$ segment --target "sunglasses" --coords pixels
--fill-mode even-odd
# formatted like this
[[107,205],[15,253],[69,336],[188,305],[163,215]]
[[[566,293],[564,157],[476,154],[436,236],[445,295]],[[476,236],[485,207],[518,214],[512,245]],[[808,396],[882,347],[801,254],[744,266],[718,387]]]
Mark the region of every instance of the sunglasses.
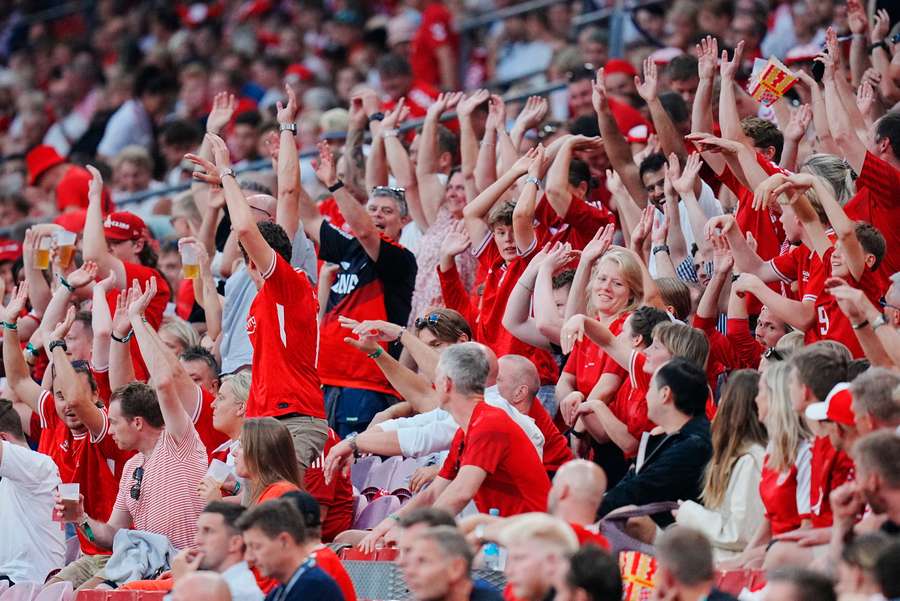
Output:
[[[446,316],[436,312],[432,312],[424,317],[415,318],[414,325],[417,331],[420,331],[426,327],[431,328],[438,326],[442,319],[447,320]],[[459,336],[464,333],[456,326],[450,326],[455,334]]]
[[580,67],[566,73],[566,77],[569,83],[584,79],[594,79],[597,67],[590,63],[585,63]]
[[401,202],[406,203],[405,194],[405,189],[400,187],[386,186],[377,186],[373,188],[373,196],[385,195],[390,196]]
[[144,473],[144,469],[142,466],[136,468],[133,473],[132,478],[135,482],[130,489],[130,497],[136,501],[139,500],[141,491],[140,489]]

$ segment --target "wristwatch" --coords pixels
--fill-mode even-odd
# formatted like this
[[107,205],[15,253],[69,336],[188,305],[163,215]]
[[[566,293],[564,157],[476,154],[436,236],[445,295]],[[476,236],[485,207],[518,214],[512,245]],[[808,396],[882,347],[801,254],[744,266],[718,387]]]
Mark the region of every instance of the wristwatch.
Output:
[[851,326],[853,330],[859,330],[864,328],[870,325],[870,322],[867,320],[863,320],[862,322],[855,324],[851,323]]
[[286,131],[290,131],[296,135],[297,127],[296,123],[289,123],[287,124],[279,124],[279,131],[281,132]]
[[219,172],[219,179],[222,180],[227,176],[236,177],[234,169],[230,167],[224,169]]
[[541,180],[534,176],[529,175],[526,179],[525,182],[526,184],[533,183],[536,187],[540,188],[541,186]]
[[876,49],[880,47],[881,48],[889,52],[889,49],[886,42],[883,40],[868,45],[867,50],[868,54],[870,54]]
[[660,252],[664,252],[668,254],[670,250],[668,245],[660,245],[652,248],[652,255],[655,255]]
[[345,186],[344,185],[344,184],[341,180],[337,180],[333,185],[329,186],[327,186],[328,191],[332,193],[333,193]]
[[871,322],[870,326],[873,331],[877,330],[881,326],[887,325],[887,320],[883,314],[879,314],[879,316],[873,320]]
[[368,116],[369,121],[381,121],[385,118],[385,114],[383,112],[379,111]]
[[355,439],[357,438],[358,434],[357,432],[353,432],[346,437],[345,440],[349,445],[355,457],[359,455],[359,449]]
[[48,350],[51,355],[56,348],[61,348],[65,351],[67,351],[67,345],[65,340],[59,339],[60,340],[55,340],[49,343]]

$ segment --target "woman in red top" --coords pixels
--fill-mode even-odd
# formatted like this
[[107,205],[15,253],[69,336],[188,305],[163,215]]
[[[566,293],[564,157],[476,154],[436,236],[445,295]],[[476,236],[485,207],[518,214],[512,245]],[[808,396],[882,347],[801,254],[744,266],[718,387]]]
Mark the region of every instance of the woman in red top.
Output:
[[797,529],[809,523],[811,434],[802,418],[792,409],[789,386],[790,365],[784,362],[777,362],[769,365],[761,380],[756,400],[759,418],[766,426],[768,434],[768,443],[759,488],[765,511],[765,519],[741,555],[719,565],[719,569],[732,569],[760,567],[769,541],[776,535]]

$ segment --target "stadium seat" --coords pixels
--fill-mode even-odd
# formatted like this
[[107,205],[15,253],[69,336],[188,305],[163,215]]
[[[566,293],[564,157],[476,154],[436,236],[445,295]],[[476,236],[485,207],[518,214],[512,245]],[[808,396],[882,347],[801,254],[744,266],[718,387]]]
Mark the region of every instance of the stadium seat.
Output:
[[366,496],[369,500],[373,500],[379,491],[390,491],[389,487],[394,473],[402,461],[402,457],[394,456],[379,464],[372,467],[369,473],[365,483],[361,490],[362,494]]
[[416,459],[408,458],[401,461],[392,475],[386,489],[393,493],[401,490],[409,492],[409,485],[413,474],[420,467]]
[[0,597],[0,601],[32,601],[41,586],[39,584],[32,582],[20,582],[4,591]]
[[353,528],[363,530],[372,528],[382,521],[389,515],[399,509],[401,504],[399,499],[391,495],[387,495],[378,498],[367,505],[362,511],[355,521]]
[[376,456],[369,456],[360,458],[352,465],[350,474],[351,482],[355,489],[360,490],[364,488],[370,470],[376,465],[381,464],[381,458]]
[[67,581],[63,581],[47,586],[34,597],[34,601],[71,601],[74,596],[73,588],[71,583]]

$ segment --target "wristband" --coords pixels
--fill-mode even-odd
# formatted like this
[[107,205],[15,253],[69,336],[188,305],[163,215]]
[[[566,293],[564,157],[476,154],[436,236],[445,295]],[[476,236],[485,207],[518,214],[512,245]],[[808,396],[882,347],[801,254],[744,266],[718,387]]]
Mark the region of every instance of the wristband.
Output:
[[327,186],[328,191],[332,193],[334,193],[340,189],[344,187],[344,184],[341,180],[337,180],[336,183],[330,186]]
[[539,188],[541,187],[541,180],[536,177],[530,175],[526,178],[525,183],[527,184],[531,183],[535,185],[538,189]]
[[884,314],[879,314],[879,316],[872,321],[870,325],[873,331],[877,330],[881,326],[887,325],[887,321]]
[[40,352],[30,341],[26,345],[25,349],[31,356],[36,358],[39,356]]
[[49,343],[48,348],[48,354],[52,354],[56,348],[62,348],[63,351],[67,351],[67,345],[65,341],[61,339],[59,340],[55,340]]
[[382,130],[382,133],[383,137],[398,137],[399,133],[399,130],[395,128],[387,128]]
[[74,287],[65,279],[63,275],[58,275],[59,283],[71,293],[75,293],[75,287]]
[[290,123],[286,124],[279,124],[279,132],[289,131],[295,134],[297,133],[297,127],[296,123]]
[[353,452],[354,456],[358,456],[359,452],[358,445],[355,440],[359,433],[353,432],[344,439],[348,444]]
[[879,41],[868,45],[867,50],[868,54],[873,54],[874,50],[880,47],[886,51],[890,50],[884,40]]
[[653,247],[652,251],[652,255],[656,255],[660,252],[664,252],[668,254],[670,253],[670,250],[668,245],[661,245]]
[[234,169],[230,168],[226,168],[219,172],[219,177],[220,181],[224,180],[225,177],[228,176],[234,177],[236,180],[236,176],[234,170]]
[[17,330],[17,325],[18,324],[5,321],[0,321],[0,326],[1,324],[4,329],[11,330]]
[[96,540],[87,518],[85,518],[83,522],[79,525],[82,530],[85,534],[89,541],[94,542]]
[[381,121],[385,118],[385,114],[383,112],[379,111],[372,114],[368,117],[369,121]]
[[376,350],[368,354],[368,358],[372,359],[376,359],[380,357],[383,353],[384,352],[382,348],[378,347]]
[[121,338],[117,336],[114,332],[111,335],[112,340],[123,344],[127,344],[131,339],[134,333],[133,329],[128,332],[128,334]]
[[865,320],[857,324],[851,324],[852,329],[857,330],[863,329],[864,328],[868,326],[870,322],[867,320]]

